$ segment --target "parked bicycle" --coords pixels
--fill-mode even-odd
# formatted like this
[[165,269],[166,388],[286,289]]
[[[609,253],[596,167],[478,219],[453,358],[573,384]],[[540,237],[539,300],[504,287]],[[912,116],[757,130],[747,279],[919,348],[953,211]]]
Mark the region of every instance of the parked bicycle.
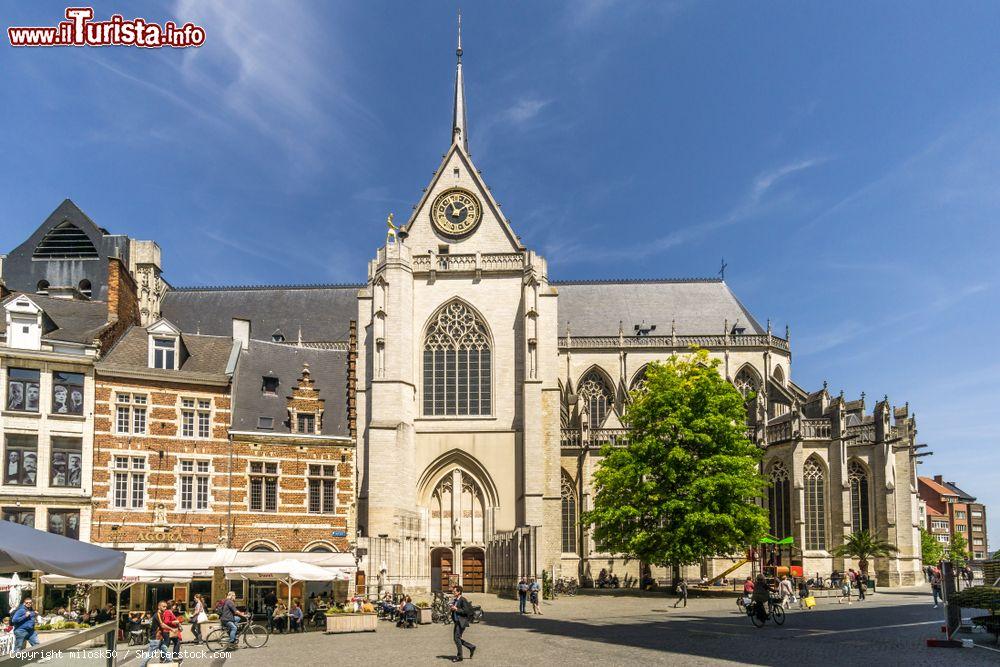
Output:
[[[266,626],[248,621],[237,623],[237,642],[242,638],[243,644],[250,648],[261,648],[267,643],[270,633]],[[229,644],[229,630],[220,626],[210,632],[205,638],[205,643],[212,652],[222,652]]]
[[767,611],[763,618],[758,613],[758,605],[761,603],[753,602],[745,605],[746,612],[754,626],[759,628],[763,626],[769,617],[776,625],[783,625],[785,618],[785,613],[782,607],[780,598],[771,597],[767,603]]
[[448,624],[452,622],[452,617],[447,596],[440,592],[436,592],[431,606],[432,612],[432,622]]

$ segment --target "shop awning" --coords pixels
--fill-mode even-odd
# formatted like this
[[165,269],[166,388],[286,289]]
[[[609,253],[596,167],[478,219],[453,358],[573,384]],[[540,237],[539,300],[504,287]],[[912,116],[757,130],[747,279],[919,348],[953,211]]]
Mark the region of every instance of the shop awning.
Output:
[[352,571],[356,570],[356,562],[352,553],[310,552],[242,552],[231,549],[219,549],[215,550],[142,550],[126,551],[126,564],[130,567],[156,572],[179,572],[204,573],[191,575],[210,577],[213,567],[241,567],[246,568],[270,564],[289,559],[325,568]]

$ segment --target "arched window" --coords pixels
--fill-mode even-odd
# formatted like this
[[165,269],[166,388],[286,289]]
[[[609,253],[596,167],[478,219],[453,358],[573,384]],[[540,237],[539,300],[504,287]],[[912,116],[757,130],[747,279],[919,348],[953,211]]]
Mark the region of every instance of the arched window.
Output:
[[759,375],[750,366],[745,365],[737,374],[733,382],[738,391],[746,398],[751,392],[755,393],[759,391],[761,383]]
[[772,376],[776,383],[783,386],[785,383],[785,375],[783,370],[781,366],[776,366],[772,372]]
[[578,391],[581,401],[581,409],[587,410],[590,428],[600,428],[606,419],[613,400],[613,395],[604,378],[597,370],[591,370],[581,380]]
[[564,471],[562,475],[561,494],[562,520],[561,524],[562,542],[562,552],[567,553],[577,553],[577,534],[578,528],[576,490],[573,481]]
[[84,279],[79,282],[78,287],[79,290],[82,295],[88,298],[92,297],[92,282],[86,279]]
[[789,475],[786,467],[782,461],[775,461],[771,466],[768,475],[771,485],[768,491],[768,504],[771,536],[782,539],[791,535],[791,491]]
[[459,539],[466,544],[484,544],[487,540],[486,510],[487,505],[484,493],[478,482],[469,474],[459,469],[452,469],[440,479],[431,494],[429,536],[431,542],[437,544],[442,543],[447,544]]
[[810,550],[826,550],[825,495],[825,473],[823,465],[814,457],[810,457],[804,465],[805,519],[805,549]]
[[852,519],[852,532],[869,531],[870,527],[869,483],[867,471],[857,459],[849,461],[848,470],[848,478],[850,486],[851,513]]
[[645,385],[648,366],[643,366],[635,375],[633,378],[629,389],[633,391],[643,389]]
[[423,415],[491,415],[491,356],[490,337],[486,325],[471,308],[459,301],[454,301],[440,310],[432,320],[426,333],[423,351]]

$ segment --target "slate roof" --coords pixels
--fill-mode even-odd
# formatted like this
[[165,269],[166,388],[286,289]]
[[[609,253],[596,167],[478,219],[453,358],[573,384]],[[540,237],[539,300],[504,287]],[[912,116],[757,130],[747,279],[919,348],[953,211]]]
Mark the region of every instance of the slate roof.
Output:
[[[85,344],[91,344],[94,340],[107,325],[108,305],[104,302],[85,301],[50,297],[37,294],[23,294],[44,311],[44,330],[42,339],[52,341],[62,341]],[[6,334],[6,318],[0,314],[0,333]],[[15,292],[2,302],[5,304],[23,295]]]
[[148,333],[144,327],[132,326],[96,367],[105,374],[112,374],[115,369],[138,370],[162,376],[166,379],[176,378],[181,379],[187,374],[203,374],[221,376],[225,375],[234,344],[232,337],[198,335],[185,333],[181,333],[181,341],[187,353],[181,355],[179,370],[152,369],[148,367]]
[[[325,404],[322,422],[322,435],[349,437],[347,394],[348,351],[320,349],[255,340],[251,340],[248,350],[241,352],[234,385],[235,394],[232,427],[233,431],[258,431],[262,433],[290,433],[287,409],[287,399],[301,374],[304,364],[308,363],[314,384]],[[279,383],[276,396],[265,395],[262,390],[262,381],[265,376],[278,378]],[[258,429],[258,420],[260,416],[273,418],[273,429]]]
[[977,498],[965,492],[952,482],[945,482],[943,485],[957,494],[962,501],[967,502],[975,502],[976,499]]
[[289,343],[298,339],[300,328],[303,341],[347,341],[349,336],[349,322],[358,318],[357,293],[364,285],[304,285],[300,286],[249,286],[186,288],[173,288],[165,294],[161,306],[161,315],[177,325],[180,329],[210,335],[231,336],[233,318],[251,320],[251,338],[270,341],[274,330],[280,330]]
[[566,336],[567,322],[572,336],[618,335],[620,320],[627,335],[634,335],[634,325],[643,323],[656,325],[655,335],[670,335],[672,319],[678,335],[722,334],[727,319],[730,329],[735,325],[745,327],[747,333],[766,333],[766,329],[758,323],[721,280],[707,279],[703,280],[659,280],[555,281],[551,283],[558,288],[559,336]]

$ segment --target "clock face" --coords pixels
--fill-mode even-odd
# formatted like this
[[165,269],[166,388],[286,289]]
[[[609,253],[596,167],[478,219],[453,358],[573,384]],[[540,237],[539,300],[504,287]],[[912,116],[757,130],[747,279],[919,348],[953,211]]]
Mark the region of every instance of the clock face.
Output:
[[472,193],[462,189],[452,188],[442,193],[434,200],[430,213],[432,222],[440,233],[450,236],[463,236],[473,231],[480,221],[482,216],[482,208],[478,200]]

